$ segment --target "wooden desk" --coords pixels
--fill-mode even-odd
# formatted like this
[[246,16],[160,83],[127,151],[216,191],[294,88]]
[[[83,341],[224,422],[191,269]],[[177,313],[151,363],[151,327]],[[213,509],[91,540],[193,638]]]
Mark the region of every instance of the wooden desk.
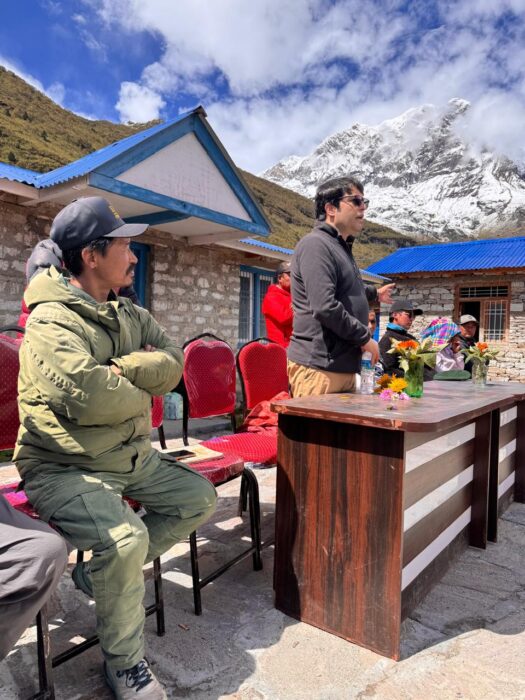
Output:
[[519,502],[525,502],[525,384],[510,382],[501,385],[500,390],[512,396],[514,400],[510,405],[495,409],[492,413],[490,470],[488,519],[488,540],[497,542],[498,518],[507,508],[512,500]]
[[377,396],[333,395],[276,402],[273,407],[279,414],[279,434],[276,513],[275,587],[276,607],[286,614],[398,660],[401,620],[413,609],[447,567],[452,557],[468,544],[485,548],[487,539],[490,452],[493,411],[512,410],[518,401],[513,390],[496,385],[477,390],[469,383],[432,382],[425,384],[425,396],[400,404],[398,410],[391,412]]

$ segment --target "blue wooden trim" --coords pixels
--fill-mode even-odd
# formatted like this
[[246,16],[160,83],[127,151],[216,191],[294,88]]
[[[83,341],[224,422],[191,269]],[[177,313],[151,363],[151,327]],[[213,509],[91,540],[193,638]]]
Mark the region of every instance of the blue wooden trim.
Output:
[[132,241],[130,245],[131,249],[138,259],[136,267],[135,266],[134,288],[141,303],[144,307],[146,306],[148,269],[150,246],[148,245]]
[[97,172],[101,173],[109,177],[115,177],[131,168],[183,136],[194,131],[195,115],[191,114],[186,118],[152,136],[134,147],[97,168]]
[[248,272],[254,274],[276,275],[274,270],[261,268],[250,266],[244,265],[240,265],[240,270],[244,272]]
[[196,117],[195,122],[195,135],[203,147],[210,158],[219,170],[234,193],[251,217],[253,221],[267,227],[269,234],[269,225],[266,219],[255,203],[253,199],[240,179],[234,167],[216,142],[215,137],[207,123],[201,117]]
[[237,229],[241,231],[248,231],[253,234],[265,236],[269,234],[266,227],[197,205],[174,198],[109,177],[96,171],[88,175],[89,185],[122,196],[176,212],[210,221],[226,227]]
[[153,212],[147,214],[129,217],[125,217],[124,220],[128,223],[147,223],[153,226],[157,224],[161,224],[166,223],[183,220],[189,218],[187,214],[182,214],[168,210],[169,211]]
[[273,270],[268,270],[245,265],[240,265],[240,271],[247,272],[253,276],[253,295],[252,318],[252,322],[251,335],[252,339],[260,336],[260,331],[259,331],[261,316],[261,309],[262,301],[261,297],[260,278],[262,276],[273,276],[274,274]]

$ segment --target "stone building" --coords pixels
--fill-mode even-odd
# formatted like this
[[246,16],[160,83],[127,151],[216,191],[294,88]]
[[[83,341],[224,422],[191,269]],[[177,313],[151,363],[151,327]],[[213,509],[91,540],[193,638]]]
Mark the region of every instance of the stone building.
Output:
[[[501,352],[490,365],[489,375],[492,379],[525,381],[525,237],[514,237],[422,246],[400,249],[369,267],[367,271],[375,274],[386,275],[396,283],[398,296],[407,298],[424,311],[423,316],[417,317],[411,330],[416,334],[437,316],[445,316],[457,321],[462,314],[472,314],[479,322],[479,340],[486,342]],[[383,307],[382,315],[388,318],[388,307]]]
[[[293,251],[250,236],[267,237],[270,232],[269,221],[208,122],[203,108],[198,108],[175,119],[130,136],[65,166],[43,174],[0,163],[0,326],[16,323],[25,284],[25,263],[34,245],[48,235],[52,219],[63,206],[80,196],[100,195],[108,198],[127,222],[148,222],[151,228],[132,245],[139,260],[134,285],[142,302],[178,342],[203,332],[212,332],[235,345],[266,334],[260,307],[267,288],[274,280],[274,271],[280,261],[290,259]],[[380,282],[380,277],[365,273],[367,281]]]

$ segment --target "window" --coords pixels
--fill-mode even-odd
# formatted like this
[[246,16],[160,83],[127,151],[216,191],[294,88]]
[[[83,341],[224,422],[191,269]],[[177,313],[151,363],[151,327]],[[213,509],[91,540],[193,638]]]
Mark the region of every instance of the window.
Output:
[[239,329],[239,345],[258,337],[266,336],[266,329],[265,320],[260,308],[268,287],[274,282],[275,276],[274,271],[245,266],[241,266],[240,271]]
[[487,342],[506,342],[509,319],[509,285],[492,285],[490,286],[467,286],[459,288],[457,300],[458,317],[463,314],[472,314],[479,322],[479,337],[475,339]]
[[147,296],[148,272],[150,247],[148,245],[135,242],[132,242],[130,246],[132,251],[138,259],[135,269],[135,276],[133,286],[142,306],[147,307]]

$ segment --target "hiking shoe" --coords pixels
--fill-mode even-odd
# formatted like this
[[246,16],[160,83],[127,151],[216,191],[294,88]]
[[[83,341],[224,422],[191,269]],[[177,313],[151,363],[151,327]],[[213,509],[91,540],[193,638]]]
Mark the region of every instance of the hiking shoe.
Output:
[[90,576],[90,566],[89,568],[90,561],[86,562],[80,562],[76,564],[71,573],[72,579],[77,589],[79,589],[91,598],[93,598],[93,593],[92,584]]
[[146,659],[142,659],[140,662],[130,669],[119,671],[113,669],[104,661],[104,671],[107,683],[113,691],[117,700],[167,700],[167,695],[162,686],[152,672]]

